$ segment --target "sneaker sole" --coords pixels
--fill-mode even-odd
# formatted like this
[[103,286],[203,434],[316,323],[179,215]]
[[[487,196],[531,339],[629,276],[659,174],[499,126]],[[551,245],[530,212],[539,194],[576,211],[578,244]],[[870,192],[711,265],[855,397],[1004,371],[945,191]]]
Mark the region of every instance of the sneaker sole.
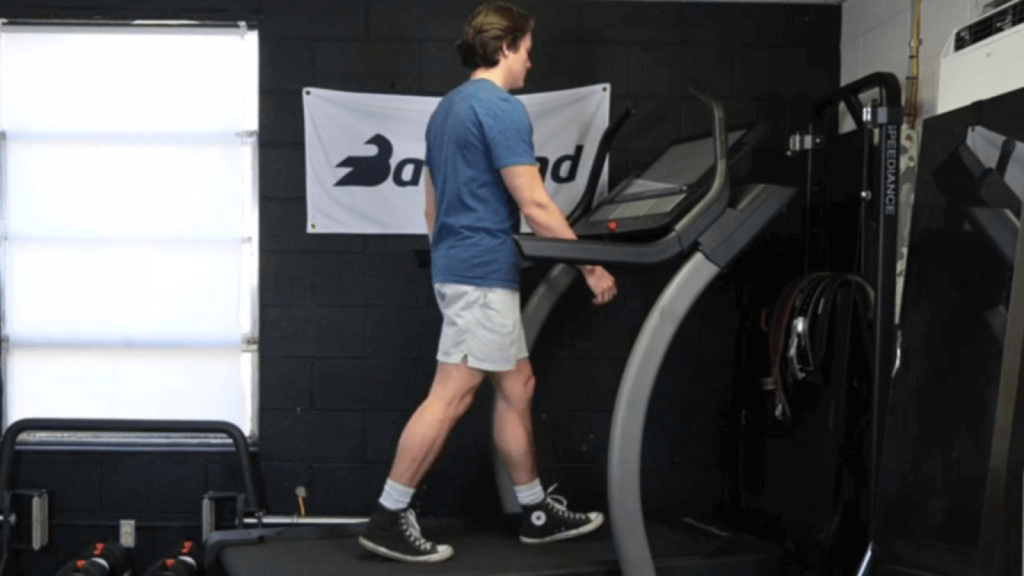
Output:
[[530,538],[523,536],[519,537],[520,542],[525,544],[532,545],[544,544],[578,537],[592,532],[598,528],[603,524],[604,518],[603,514],[597,513],[597,517],[589,523],[576,529],[559,533],[545,538]]
[[399,553],[393,551],[375,544],[363,537],[359,537],[358,542],[364,549],[386,558],[399,561],[413,563],[435,563],[445,561],[452,556],[454,551],[451,547],[446,547],[433,554],[421,556],[412,556]]

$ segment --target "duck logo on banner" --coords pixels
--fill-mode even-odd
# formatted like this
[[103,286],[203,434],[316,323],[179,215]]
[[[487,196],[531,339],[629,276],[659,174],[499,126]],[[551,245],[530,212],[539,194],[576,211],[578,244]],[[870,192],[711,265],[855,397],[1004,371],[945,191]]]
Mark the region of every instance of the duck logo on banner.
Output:
[[[335,187],[347,186],[374,187],[385,183],[391,175],[391,166],[390,162],[394,149],[390,139],[378,133],[364,143],[377,147],[377,154],[370,156],[349,156],[337,164],[335,168],[350,168],[349,172],[335,183]],[[424,162],[418,159],[408,158],[400,161],[395,168],[393,181],[396,186],[403,187],[418,186],[420,181]]]

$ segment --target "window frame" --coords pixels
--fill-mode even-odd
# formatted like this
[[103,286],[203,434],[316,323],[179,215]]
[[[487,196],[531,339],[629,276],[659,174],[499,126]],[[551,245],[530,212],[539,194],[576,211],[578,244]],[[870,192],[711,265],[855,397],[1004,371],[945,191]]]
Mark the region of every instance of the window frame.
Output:
[[[259,282],[260,269],[259,190],[259,140],[258,117],[260,99],[258,78],[253,96],[257,117],[257,128],[234,133],[240,146],[249,148],[248,174],[243,174],[241,183],[243,215],[240,264],[243,283],[239,286],[240,315],[247,307],[250,323],[248,332],[241,332],[237,350],[241,362],[249,354],[248,373],[243,369],[242,382],[248,381],[248,423],[250,427],[246,436],[252,449],[258,448],[259,436],[260,315]],[[17,447],[43,450],[168,451],[220,450],[233,447],[232,439],[216,434],[112,432],[25,432],[18,440]],[[255,33],[256,61],[252,63],[258,77],[260,71],[259,54],[261,40],[254,22],[242,21],[148,20],[64,20],[0,19],[0,35],[4,28],[18,27],[20,33],[37,26],[41,32],[64,29],[103,28],[112,33],[119,31],[186,34],[192,32],[199,34],[211,29],[237,29],[241,35]],[[7,329],[8,246],[9,242],[7,221],[9,188],[7,174],[8,155],[6,130],[0,125],[0,381],[2,388],[0,395],[0,425],[5,432],[13,422],[8,422],[8,360],[10,349],[10,339]],[[0,49],[0,66],[4,60]]]

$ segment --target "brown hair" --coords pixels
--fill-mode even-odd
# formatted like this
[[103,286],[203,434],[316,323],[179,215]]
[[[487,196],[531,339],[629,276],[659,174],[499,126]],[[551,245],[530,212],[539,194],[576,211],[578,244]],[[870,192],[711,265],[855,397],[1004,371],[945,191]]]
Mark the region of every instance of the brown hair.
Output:
[[488,1],[476,9],[467,21],[464,28],[463,37],[456,46],[463,66],[471,70],[482,67],[489,68],[498,64],[503,46],[507,45],[510,50],[516,50],[521,40],[534,29],[535,21],[534,17],[525,11],[506,2],[498,1]]

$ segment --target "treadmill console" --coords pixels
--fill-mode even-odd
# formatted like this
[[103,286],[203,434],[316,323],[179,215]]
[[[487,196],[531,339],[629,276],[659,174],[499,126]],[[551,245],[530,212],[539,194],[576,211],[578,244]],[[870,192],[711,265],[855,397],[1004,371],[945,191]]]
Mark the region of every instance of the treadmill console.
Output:
[[[712,136],[679,141],[666,148],[652,164],[639,175],[628,178],[598,203],[592,211],[580,219],[574,227],[577,237],[605,236],[609,234],[656,233],[678,219],[679,215],[690,209],[709,191],[714,179],[715,165],[714,141]],[[734,179],[743,175],[735,173],[736,164],[747,156],[750,148],[762,131],[760,124],[731,130],[728,135],[730,173]]]

